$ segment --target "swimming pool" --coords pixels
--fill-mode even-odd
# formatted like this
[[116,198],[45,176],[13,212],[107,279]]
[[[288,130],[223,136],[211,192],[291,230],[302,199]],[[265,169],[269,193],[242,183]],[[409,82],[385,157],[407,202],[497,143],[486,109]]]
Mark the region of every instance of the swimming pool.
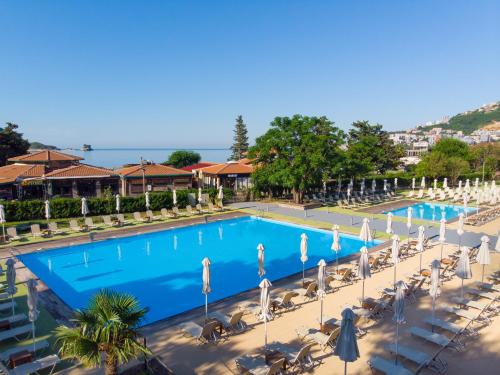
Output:
[[[435,220],[439,221],[443,217],[448,221],[458,217],[460,213],[465,213],[464,207],[456,205],[442,204],[424,202],[422,203],[417,203],[410,206],[414,209],[411,217],[426,220]],[[394,216],[407,217],[408,213],[408,209],[409,205],[401,208],[390,211],[384,212],[386,214],[391,211]],[[476,209],[468,206],[467,211],[468,214],[475,211]]]
[[[202,286],[202,258],[209,257],[211,261],[211,280],[212,292],[209,296],[209,303],[255,287],[259,284],[256,246],[261,242],[265,248],[265,276],[272,281],[301,271],[300,252],[300,235],[305,232],[309,238],[309,258],[305,268],[315,267],[321,258],[330,261],[335,259],[335,254],[330,248],[332,240],[332,232],[253,217],[239,218],[172,229],[156,232],[21,255],[17,257],[68,305],[73,308],[85,307],[90,296],[103,287],[132,294],[137,297],[141,304],[150,308],[145,323],[150,323],[204,305],[204,296],[201,292]],[[339,258],[358,251],[365,244],[355,236],[341,234],[340,241],[342,248]],[[366,247],[373,247],[381,241],[371,241]]]

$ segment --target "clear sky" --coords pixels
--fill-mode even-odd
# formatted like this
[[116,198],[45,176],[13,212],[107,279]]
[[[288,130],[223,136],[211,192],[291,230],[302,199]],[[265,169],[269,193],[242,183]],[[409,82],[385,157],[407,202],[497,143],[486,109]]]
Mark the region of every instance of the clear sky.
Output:
[[383,124],[389,131],[408,127],[500,99],[500,1],[466,0],[322,1],[296,0],[130,1],[46,1],[0,0],[0,122],[16,122],[29,139],[64,146],[78,146],[86,142],[98,147],[189,147],[228,146],[231,142],[234,118],[241,113],[248,125],[251,138],[263,133],[273,117],[293,114],[326,115],[345,130],[353,120],[364,119]]

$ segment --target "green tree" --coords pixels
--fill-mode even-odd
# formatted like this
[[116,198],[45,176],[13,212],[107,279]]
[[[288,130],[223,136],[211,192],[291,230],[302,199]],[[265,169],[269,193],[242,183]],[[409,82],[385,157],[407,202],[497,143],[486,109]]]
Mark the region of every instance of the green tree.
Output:
[[138,301],[132,296],[107,290],[102,290],[92,297],[87,309],[76,311],[74,321],[77,327],[73,328],[63,326],[57,327],[56,334],[57,342],[60,346],[60,355],[64,358],[76,358],[87,367],[101,367],[104,360],[104,367],[106,375],[116,375],[118,371],[118,365],[129,361],[143,354],[150,354],[150,351],[139,342],[137,330],[148,310],[140,307]]
[[352,128],[349,132],[348,137],[348,149],[346,153],[346,164],[347,166],[346,175],[355,176],[365,175],[369,172],[385,173],[387,170],[394,169],[400,165],[400,158],[404,156],[404,150],[393,142],[389,137],[389,133],[383,130],[382,125],[378,124],[372,125],[367,121],[357,121],[352,124]]
[[436,153],[440,153],[448,157],[457,157],[468,160],[470,157],[469,147],[467,143],[454,138],[445,138],[436,143],[436,144],[431,150],[431,152]]
[[16,131],[18,129],[18,125],[10,122],[7,122],[5,127],[0,128],[0,167],[6,164],[8,158],[25,154],[27,153],[30,146],[29,142],[23,138],[23,134]]
[[485,178],[492,178],[496,171],[500,170],[500,142],[489,142],[470,146],[470,161],[471,167],[475,172],[484,173]]
[[249,147],[248,135],[246,134],[248,133],[246,124],[245,124],[241,115],[236,118],[235,130],[234,128],[233,144],[231,148],[232,153],[228,160],[239,160],[243,158],[247,152]]
[[325,117],[311,117],[296,115],[291,118],[287,117],[276,117],[271,124],[271,128],[263,135],[257,138],[255,146],[251,147],[249,151],[249,157],[254,159],[255,171],[252,176],[255,187],[258,191],[277,189],[290,189],[293,195],[294,202],[302,204],[304,193],[308,188],[319,187],[338,166],[342,159],[342,153],[340,149],[344,135],[342,131],[336,127]]
[[469,170],[469,163],[465,160],[461,158],[456,156],[452,156],[447,158],[445,162],[446,175],[449,177],[453,186],[456,185],[458,178]]
[[164,164],[173,166],[176,168],[180,168],[199,163],[201,159],[201,155],[197,152],[185,150],[177,150],[172,153]]

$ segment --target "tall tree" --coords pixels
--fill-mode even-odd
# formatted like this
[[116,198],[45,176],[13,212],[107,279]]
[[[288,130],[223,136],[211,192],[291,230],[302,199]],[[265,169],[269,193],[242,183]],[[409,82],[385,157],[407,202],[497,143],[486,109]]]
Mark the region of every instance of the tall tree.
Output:
[[7,122],[5,127],[0,128],[0,167],[6,164],[8,158],[21,155],[27,153],[30,146],[29,142],[23,138],[23,134],[16,131],[18,129],[18,125],[10,122]]
[[164,164],[173,166],[176,168],[181,168],[198,163],[199,163],[201,159],[201,155],[197,152],[184,150],[177,150],[172,153]]
[[246,134],[248,133],[246,124],[245,124],[241,115],[236,118],[235,130],[234,128],[233,144],[231,147],[232,154],[228,160],[239,160],[243,158],[247,152],[249,147],[248,135]]
[[372,125],[367,121],[357,121],[352,124],[352,128],[349,132],[348,139],[348,149],[346,153],[347,162],[348,166],[352,165],[351,170],[347,171],[352,176],[363,175],[371,171],[380,173],[384,173],[388,170],[396,168],[400,165],[400,158],[404,156],[404,150],[393,142],[389,137],[389,133],[383,130],[382,125],[378,124]]
[[255,146],[250,148],[249,156],[254,159],[255,171],[252,176],[255,188],[261,191],[276,188],[288,189],[292,191],[294,202],[302,204],[304,193],[307,189],[320,186],[338,166],[342,157],[340,147],[343,142],[344,133],[325,117],[311,117],[296,115],[291,118],[287,117],[276,117],[271,124],[271,128],[263,135],[257,138]]
[[107,290],[102,290],[92,297],[87,309],[75,311],[75,319],[76,327],[72,328],[64,326],[58,327],[56,333],[57,341],[60,346],[60,353],[63,358],[76,358],[88,367],[101,367],[104,361],[105,375],[116,375],[118,371],[118,365],[129,361],[142,354],[150,354],[150,351],[139,342],[137,330],[148,310],[140,307],[138,301],[132,296]]

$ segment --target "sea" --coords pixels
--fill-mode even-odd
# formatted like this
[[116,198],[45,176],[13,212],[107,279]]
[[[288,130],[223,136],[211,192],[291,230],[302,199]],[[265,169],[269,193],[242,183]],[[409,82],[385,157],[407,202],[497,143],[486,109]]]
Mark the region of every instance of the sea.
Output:
[[[109,168],[115,168],[120,167],[126,164],[130,164],[139,163],[142,157],[143,159],[157,163],[162,163],[167,160],[171,153],[180,149],[172,148],[98,148],[91,151],[83,151],[76,149],[63,149],[62,152],[82,157],[85,159],[81,162],[92,165]],[[182,150],[187,150],[199,153],[202,157],[202,161],[215,162],[226,162],[230,155],[230,150],[222,148],[213,149],[203,148],[194,148],[188,149],[182,148]]]

